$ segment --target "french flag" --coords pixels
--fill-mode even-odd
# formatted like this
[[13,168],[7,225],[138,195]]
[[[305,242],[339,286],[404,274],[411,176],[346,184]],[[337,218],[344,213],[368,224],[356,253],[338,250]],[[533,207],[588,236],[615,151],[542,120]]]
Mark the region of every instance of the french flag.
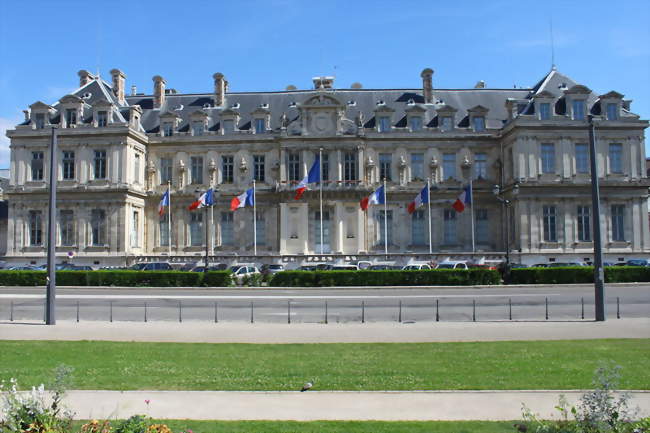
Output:
[[159,204],[159,208],[158,213],[161,218],[164,214],[167,206],[168,208],[169,206],[170,193],[169,188],[163,195]]
[[213,190],[210,188],[204,193],[199,197],[199,199],[194,202],[189,206],[189,210],[193,210],[214,205],[213,198]]
[[460,213],[464,211],[466,207],[466,205],[470,205],[472,201],[472,193],[471,186],[469,185],[465,187],[452,206],[456,211]]
[[369,196],[364,198],[360,202],[361,210],[366,211],[371,204],[385,204],[385,192],[383,184]]
[[252,187],[243,193],[238,196],[234,197],[231,201],[230,206],[230,211],[234,211],[239,208],[242,208],[246,206],[254,206],[254,191]]
[[418,208],[424,204],[429,203],[429,190],[427,184],[420,192],[411,203],[410,202],[407,208],[410,215]]
[[320,155],[317,155],[315,160],[310,169],[307,176],[306,176],[301,180],[296,189],[296,193],[294,199],[298,200],[302,197],[303,193],[307,190],[310,183],[319,183],[321,179],[320,178]]

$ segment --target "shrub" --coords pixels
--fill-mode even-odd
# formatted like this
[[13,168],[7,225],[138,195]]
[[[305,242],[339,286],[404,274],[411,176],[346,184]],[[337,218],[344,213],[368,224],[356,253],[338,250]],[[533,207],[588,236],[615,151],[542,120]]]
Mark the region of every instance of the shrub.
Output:
[[114,431],[116,433],[147,433],[148,428],[150,419],[144,415],[133,415],[131,417],[116,424]]
[[42,271],[18,271],[4,270],[0,272],[0,285],[9,286],[29,286],[46,285],[46,272]]
[[229,271],[209,271],[203,275],[202,284],[203,286],[214,287],[227,287],[233,285],[232,277],[232,273]]
[[406,286],[429,285],[481,285],[498,284],[500,277],[497,271],[483,269],[455,270],[444,269],[439,270],[429,270],[409,271],[395,270],[373,271],[366,270],[354,271],[285,271],[275,274],[270,281],[270,286],[287,287],[312,287],[335,286]]
[[[575,267],[537,268],[520,268],[511,270],[510,284],[560,284],[583,283],[594,283],[593,267],[589,266],[577,266]],[[605,267],[605,282],[613,283],[622,282],[650,282],[650,268],[644,267],[625,266],[623,267]]]

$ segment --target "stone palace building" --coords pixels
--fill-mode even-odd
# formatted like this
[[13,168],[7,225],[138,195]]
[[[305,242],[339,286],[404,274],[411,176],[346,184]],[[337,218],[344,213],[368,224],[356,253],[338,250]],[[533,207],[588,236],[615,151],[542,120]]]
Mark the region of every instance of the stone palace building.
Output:
[[[46,250],[49,146],[52,126],[58,128],[57,179],[57,260],[97,266],[121,266],[142,260],[200,261],[207,244],[215,262],[261,262],[384,259],[384,236],[393,261],[452,259],[501,260],[508,245],[512,262],[536,263],[592,260],[593,243],[587,116],[593,115],[596,130],[605,259],[611,262],[650,254],[648,215],[648,180],[645,168],[644,131],[649,123],[631,112],[630,101],[614,90],[600,95],[553,69],[531,88],[493,89],[480,82],[468,89],[436,89],[431,68],[421,72],[421,87],[410,89],[365,89],[357,82],[349,89],[336,89],[333,77],[314,77],[313,88],[265,92],[230,92],[226,76],[214,73],[211,92],[188,95],[169,87],[162,76],[153,77],[153,93],[148,95],[126,90],[125,73],[114,68],[110,83],[82,69],[78,89],[50,105],[37,100],[25,112],[25,121],[6,133],[11,141],[11,176],[5,194],[8,204],[7,262],[12,263],[44,263]],[[319,186],[315,185],[297,201],[293,191],[320,151],[322,155],[323,199],[323,241],[321,246]],[[256,236],[258,257],[253,258],[253,213],[250,207],[230,212],[229,201],[249,187],[256,179]],[[431,178],[431,235],[433,256],[429,255],[429,227],[426,205],[409,215],[407,206],[426,183]],[[383,178],[387,183],[387,213],[381,204],[362,212],[358,202],[380,186]],[[473,209],[458,213],[450,206],[471,178],[473,182]],[[211,185],[215,188],[216,205],[208,210],[188,211],[189,204]],[[159,201],[170,183],[172,224],[158,213]]]

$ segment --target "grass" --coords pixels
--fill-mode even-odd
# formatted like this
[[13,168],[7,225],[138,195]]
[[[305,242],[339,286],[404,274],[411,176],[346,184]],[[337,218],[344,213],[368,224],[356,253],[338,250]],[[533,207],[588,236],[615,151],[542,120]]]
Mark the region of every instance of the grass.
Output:
[[[190,429],[195,433],[210,433],[214,432],[225,433],[498,433],[517,432],[513,427],[513,422],[486,422],[482,421],[452,422],[440,421],[406,422],[354,421],[322,421],[304,422],[282,421],[206,421],[184,420],[155,420],[154,423],[166,424],[172,431],[176,433]],[[75,431],[78,431],[80,427],[85,421],[75,421]]]
[[346,344],[235,344],[139,343],[88,341],[75,342],[57,341],[0,341],[0,381],[15,377],[24,388],[50,382],[53,368],[62,363],[75,368],[72,389],[150,390],[298,390],[305,381],[314,381],[316,390],[383,390],[582,389],[591,387],[593,371],[605,361],[622,366],[621,389],[650,389],[650,339],[599,340],[509,342]]

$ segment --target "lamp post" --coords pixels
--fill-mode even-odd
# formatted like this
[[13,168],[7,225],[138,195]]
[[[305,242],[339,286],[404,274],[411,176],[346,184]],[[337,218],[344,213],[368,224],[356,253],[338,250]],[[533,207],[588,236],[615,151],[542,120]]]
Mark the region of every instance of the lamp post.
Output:
[[599,183],[596,154],[595,137],[595,126],[593,122],[593,116],[589,114],[588,121],[590,160],[591,184],[593,215],[594,253],[594,273],[595,295],[595,321],[605,321],[604,282],[604,276],[600,214],[600,202]]
[[[512,201],[506,197],[506,191],[499,185],[494,185],[492,192],[505,209],[505,226],[506,236],[505,243],[506,261],[504,273],[504,278],[506,282],[510,275],[510,269],[511,265],[510,258],[510,249],[509,245],[510,239],[510,208],[512,205]],[[513,197],[517,195],[519,191],[519,183],[514,183],[510,190],[510,195]]]

